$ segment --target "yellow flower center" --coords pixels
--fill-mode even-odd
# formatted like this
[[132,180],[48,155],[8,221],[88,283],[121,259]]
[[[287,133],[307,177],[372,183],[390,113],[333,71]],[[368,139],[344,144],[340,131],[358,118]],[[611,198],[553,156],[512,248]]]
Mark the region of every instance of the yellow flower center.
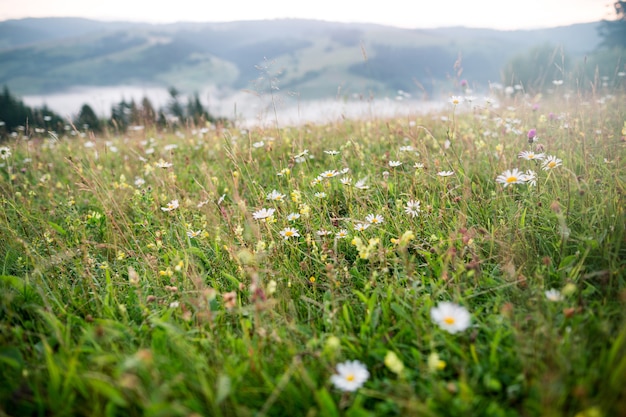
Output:
[[518,178],[515,176],[509,176],[506,180],[507,183],[513,183],[518,181]]
[[555,161],[551,161],[546,165],[550,168],[554,168],[556,166],[556,162]]
[[451,325],[455,323],[455,318],[453,317],[447,316],[449,317],[445,317],[443,320],[446,324]]
[[351,373],[347,375],[346,376],[346,380],[351,382],[354,381],[355,377],[355,375]]
[[293,232],[291,231],[286,231],[285,234],[287,236],[293,236]]

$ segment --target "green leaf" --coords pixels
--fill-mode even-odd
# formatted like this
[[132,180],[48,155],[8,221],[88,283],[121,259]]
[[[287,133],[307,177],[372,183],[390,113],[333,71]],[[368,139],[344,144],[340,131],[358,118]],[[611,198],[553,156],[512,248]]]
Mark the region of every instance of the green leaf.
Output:
[[319,415],[327,417],[339,417],[339,412],[334,401],[332,397],[329,393],[325,388],[321,388],[321,389],[317,391],[315,396],[319,407],[320,407],[320,413]]
[[47,221],[48,225],[50,226],[57,232],[63,236],[66,236],[68,232],[59,225],[51,221]]

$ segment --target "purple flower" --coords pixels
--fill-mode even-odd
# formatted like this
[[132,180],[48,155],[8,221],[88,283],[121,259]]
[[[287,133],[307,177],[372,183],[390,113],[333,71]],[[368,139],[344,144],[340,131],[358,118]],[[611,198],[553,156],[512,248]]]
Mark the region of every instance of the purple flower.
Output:
[[528,137],[528,139],[533,139],[536,135],[536,129],[534,128],[529,130],[527,135]]

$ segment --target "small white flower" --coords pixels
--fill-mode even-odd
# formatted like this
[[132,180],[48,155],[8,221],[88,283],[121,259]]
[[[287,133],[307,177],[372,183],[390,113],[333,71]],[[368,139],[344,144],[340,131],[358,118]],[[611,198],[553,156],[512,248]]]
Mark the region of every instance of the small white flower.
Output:
[[161,207],[161,210],[165,212],[173,211],[179,207],[179,203],[177,199],[175,200],[170,201],[172,202],[167,203],[166,207]]
[[468,311],[465,307],[449,302],[443,302],[432,308],[430,313],[433,321],[441,328],[452,334],[466,330],[469,326],[471,321],[471,317]]
[[463,100],[463,98],[459,96],[451,96],[449,100],[450,103],[455,106],[459,105]]
[[253,213],[253,218],[257,220],[265,219],[270,217],[274,215],[275,209],[271,208],[267,209],[268,208],[263,208]]
[[351,185],[352,179],[353,178],[348,177],[344,177],[340,179],[341,184],[346,185]]
[[422,169],[424,168],[424,164],[422,163],[417,162],[412,166],[416,169]]
[[346,238],[348,235],[348,231],[345,229],[340,229],[335,235],[336,238],[341,239]]
[[317,177],[322,179],[335,177],[336,176],[340,173],[335,170],[328,170],[323,172]]
[[265,145],[264,141],[260,141],[252,143],[252,147],[255,148],[261,148]]
[[355,359],[354,361],[346,361],[337,365],[337,373],[331,376],[330,380],[335,387],[342,391],[346,391],[351,392],[355,391],[364,385],[364,384],[369,378],[369,373],[365,365]]
[[405,208],[405,212],[412,217],[417,217],[421,211],[421,204],[419,201],[409,200],[406,204]]
[[536,186],[537,182],[537,174],[532,170],[527,170],[523,176],[523,181],[524,181],[530,186]]
[[321,229],[317,231],[316,234],[321,237],[326,236],[332,234],[332,232],[324,229]]
[[366,178],[363,178],[355,183],[355,188],[363,190],[368,189],[370,188],[368,187],[370,186],[366,185]]
[[188,231],[187,232],[187,236],[192,239],[198,237],[202,232],[202,230],[192,231],[194,230],[190,230]]
[[134,182],[135,186],[139,188],[146,184],[144,179],[140,177],[136,177]]
[[10,148],[6,146],[2,146],[1,148],[0,146],[0,159],[5,160],[7,160],[11,155],[11,150]]
[[382,215],[378,214],[370,214],[366,216],[366,222],[370,224],[382,224],[384,221],[384,219]]
[[301,217],[299,213],[291,213],[287,216],[287,220],[290,221],[294,221]]
[[317,198],[318,198],[322,199],[327,197],[327,194],[324,192],[317,192],[313,195]]
[[545,295],[548,300],[554,302],[558,302],[563,300],[563,296],[559,290],[555,289],[545,290]]
[[298,231],[294,228],[290,227],[286,227],[288,228],[285,228],[279,232],[282,237],[286,240],[287,240],[292,237],[299,237],[300,235]]
[[515,168],[512,170],[507,170],[497,177],[496,180],[498,183],[502,183],[505,188],[509,185],[514,184],[520,184],[526,181],[525,176],[519,169]]
[[274,190],[266,195],[266,200],[272,201],[276,201],[281,202],[284,200],[285,196],[286,195],[282,194],[276,190]]
[[543,153],[536,153],[532,151],[523,151],[518,154],[518,158],[521,158],[527,160],[543,160],[545,156]]
[[454,175],[454,171],[439,171],[437,174],[437,175],[442,177],[446,177]]
[[401,161],[397,161],[391,160],[393,161],[389,161],[389,166],[392,167],[398,167],[402,165],[402,163]]
[[172,167],[173,165],[172,163],[164,161],[165,160],[161,159],[155,163],[155,166],[158,168],[166,169]]
[[368,223],[357,223],[355,226],[355,230],[359,231],[363,231],[369,228],[370,224]]
[[326,154],[334,156],[335,155],[337,155],[341,152],[334,150],[325,150],[324,153],[326,153]]
[[548,171],[558,167],[562,165],[562,160],[558,158],[555,156],[549,155],[551,156],[546,156],[546,157],[542,165],[542,169],[546,171]]

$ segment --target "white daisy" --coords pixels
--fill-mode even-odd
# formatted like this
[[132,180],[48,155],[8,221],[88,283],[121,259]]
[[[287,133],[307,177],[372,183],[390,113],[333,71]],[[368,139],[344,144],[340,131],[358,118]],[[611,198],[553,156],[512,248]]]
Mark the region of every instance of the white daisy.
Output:
[[421,203],[418,201],[413,200],[409,200],[406,204],[405,208],[405,212],[412,217],[417,217],[421,211]]
[[257,220],[265,219],[270,217],[274,215],[275,209],[271,208],[267,209],[268,208],[263,208],[253,213],[253,218]]
[[469,326],[471,321],[471,316],[466,308],[457,304],[449,302],[443,302],[432,308],[430,313],[433,321],[441,328],[452,334],[466,330]]
[[516,168],[512,170],[507,170],[497,177],[496,180],[498,183],[502,183],[504,187],[513,184],[520,184],[525,182],[525,174],[524,174]]
[[161,210],[165,212],[173,211],[179,207],[179,201],[177,200],[172,200],[171,202],[167,203],[166,207],[161,207]]
[[299,237],[300,235],[298,231],[294,228],[290,227],[286,227],[288,228],[285,228],[279,232],[282,237],[286,240],[287,240],[292,237]]
[[352,392],[363,386],[363,385],[369,378],[369,373],[365,365],[355,359],[354,361],[346,361],[337,365],[337,373],[331,376],[330,380],[335,387],[342,391],[347,391]]

